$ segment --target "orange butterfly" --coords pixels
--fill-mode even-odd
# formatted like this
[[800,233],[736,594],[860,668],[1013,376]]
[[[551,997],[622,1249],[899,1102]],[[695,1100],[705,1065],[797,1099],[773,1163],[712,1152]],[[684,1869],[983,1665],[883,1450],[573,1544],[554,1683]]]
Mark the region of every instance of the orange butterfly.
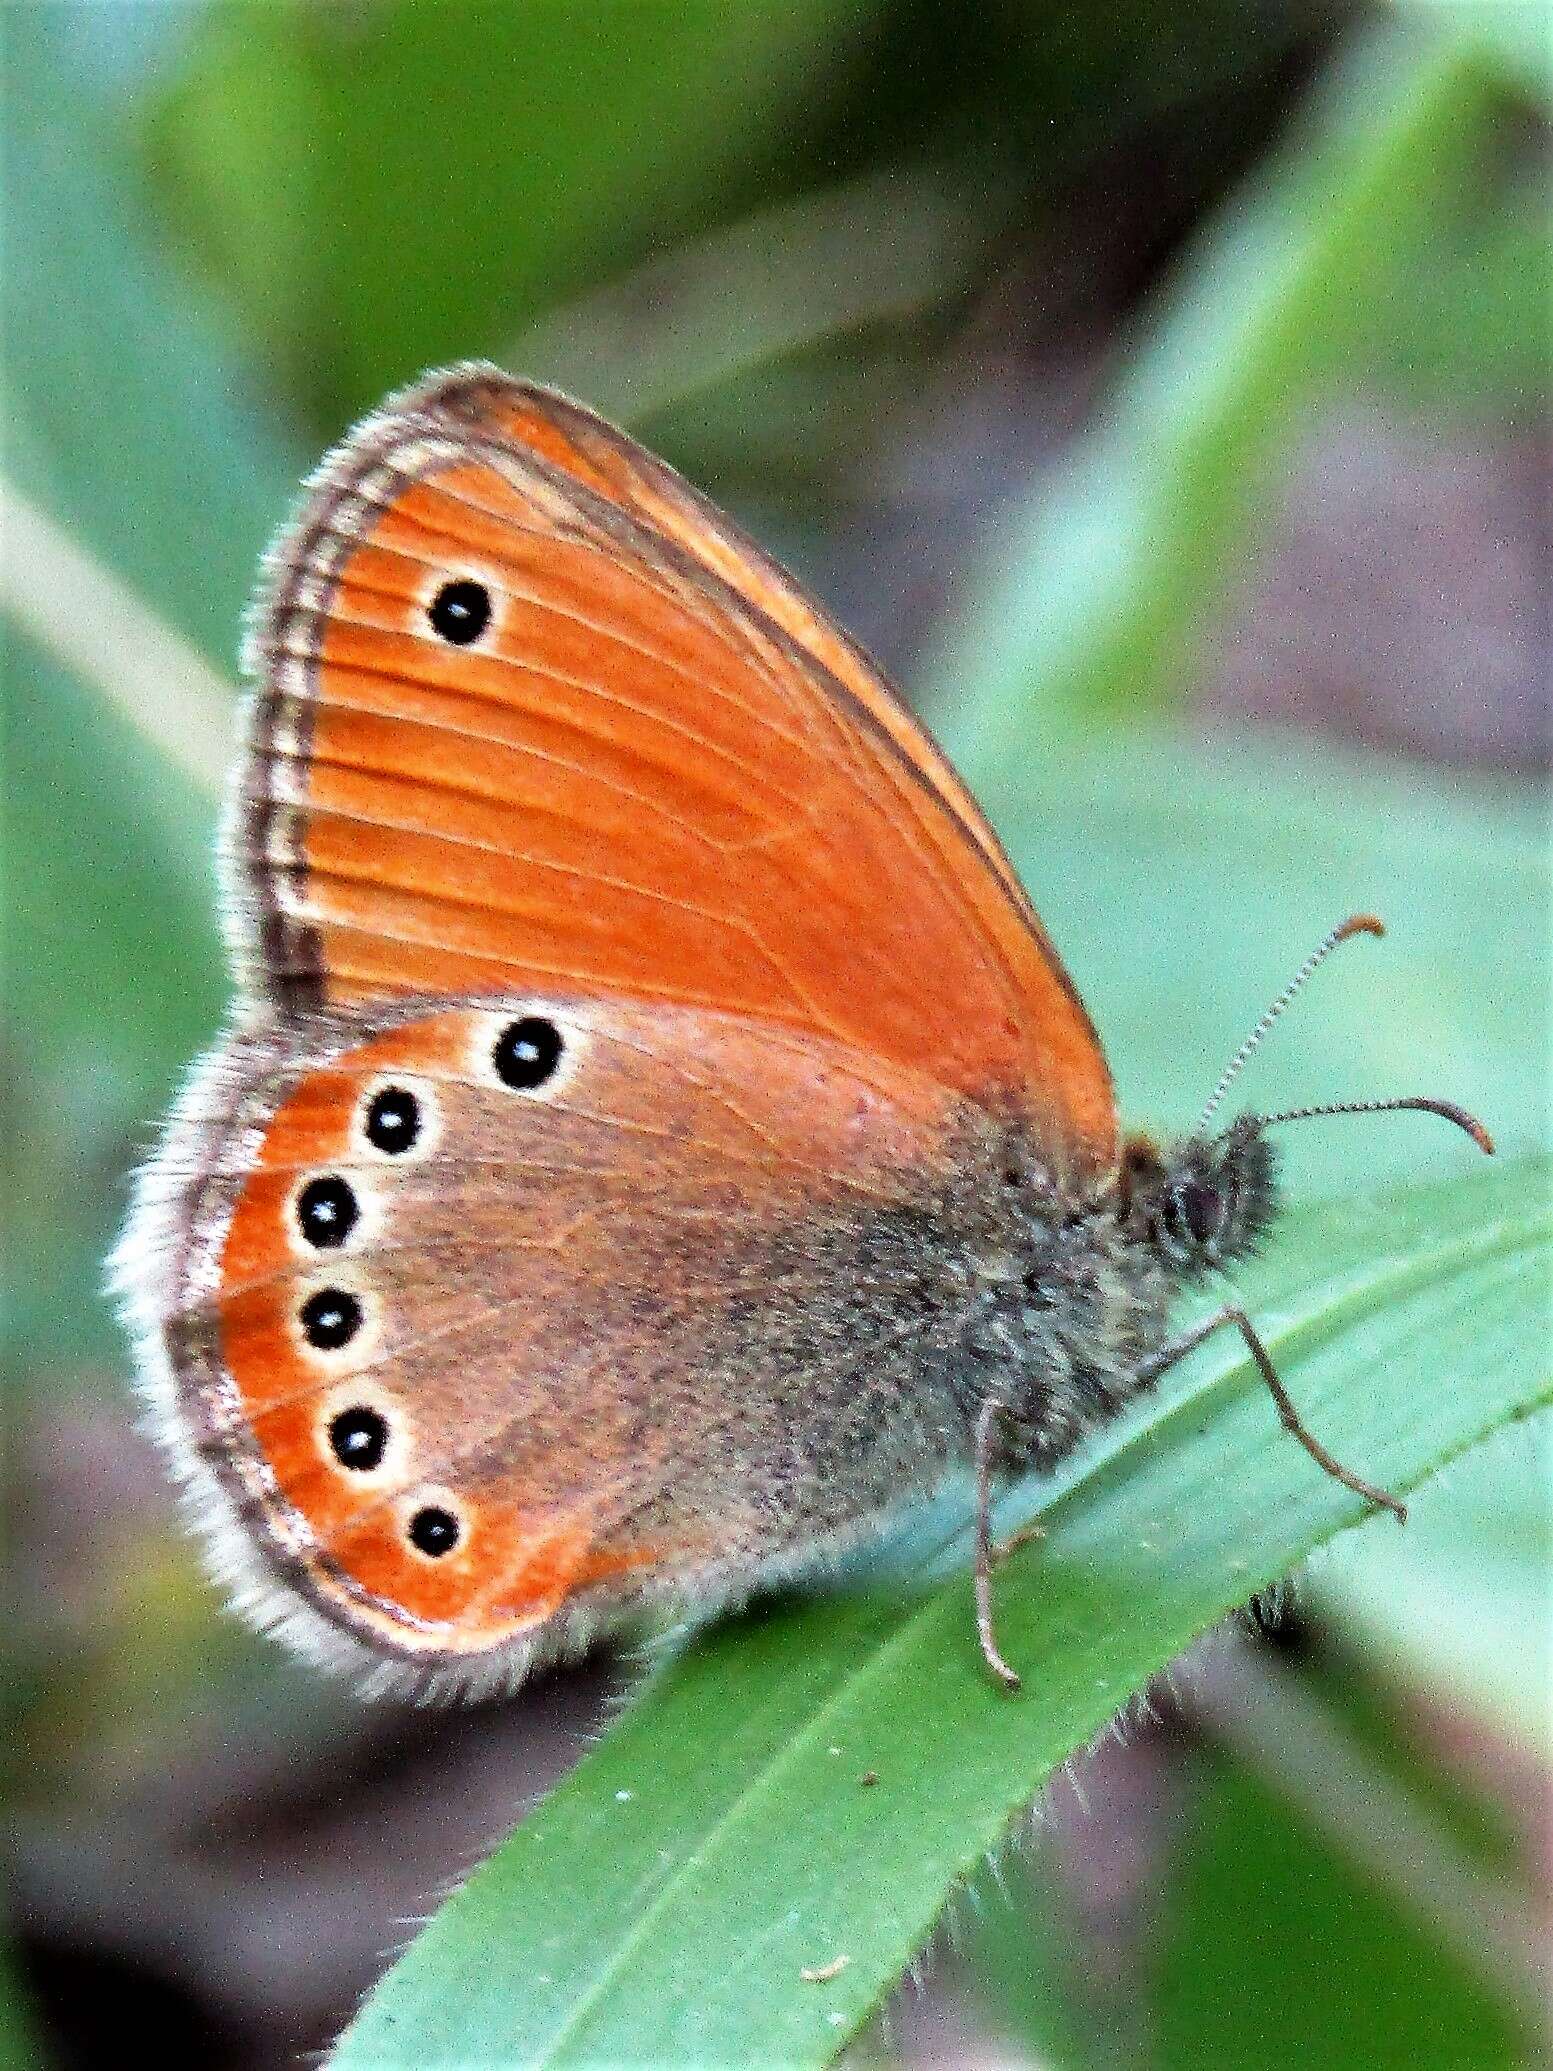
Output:
[[[867,657],[719,512],[624,435],[560,396],[475,364],[433,376],[388,402],[323,463],[270,559],[247,655],[258,688],[227,820],[224,860],[241,994],[237,1024],[197,1071],[144,1175],[117,1262],[159,1422],[221,1571],[255,1615],[313,1656],[414,1686],[501,1687],[628,1613],[722,1602],[853,1536],[961,1460],[978,1468],[977,1610],[986,1660],[1012,1684],[992,1637],[988,1513],[994,1473],[1055,1461],[1221,1321],[1240,1327],[1292,1431],[1350,1488],[1401,1507],[1342,1468],[1304,1431],[1247,1319],[1233,1309],[1171,1342],[1166,1315],[1179,1285],[1250,1249],[1275,1206],[1266,1117],[1160,1151],[1119,1137],[1110,1077],[1091,1023],[993,833],[955,774]],[[1487,1137],[1449,1102],[1424,1105]]]

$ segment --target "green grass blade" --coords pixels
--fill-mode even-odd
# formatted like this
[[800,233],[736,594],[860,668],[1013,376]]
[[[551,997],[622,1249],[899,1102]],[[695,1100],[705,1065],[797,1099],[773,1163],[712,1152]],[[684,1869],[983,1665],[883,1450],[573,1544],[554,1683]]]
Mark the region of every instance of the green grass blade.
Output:
[[232,357],[192,309],[161,256],[151,249],[127,183],[116,173],[103,119],[56,55],[67,25],[61,8],[5,9],[5,56],[10,78],[27,86],[7,96],[5,148],[5,471],[26,496],[224,671],[234,667],[239,617],[250,590],[257,556],[293,495],[305,455],[287,453]]
[[[1316,1846],[1328,1845],[1396,1907],[1403,1935],[1423,1934],[1434,1947],[1434,1963],[1415,2008],[1444,2041],[1455,2018],[1448,2004],[1464,1984],[1489,1997],[1502,2016],[1548,2033],[1553,1979],[1517,1851],[1511,1806],[1474,1793],[1467,1776],[1456,1772],[1408,1692],[1390,1699],[1367,1681],[1365,1660],[1340,1648],[1297,1651],[1292,1658],[1234,1635],[1201,1668],[1182,1695],[1187,1713],[1211,1741],[1235,1756],[1279,1798]],[[1294,2061],[1324,2062],[1321,2051],[1291,2052]],[[1362,1534],[1356,1543],[1374,1551],[1384,1535]],[[1402,2061],[1428,2062],[1428,2054],[1402,2050]],[[1221,1968],[1235,1935],[1227,1919]],[[1368,2017],[1385,2019],[1384,1995]],[[1525,2062],[1537,2053],[1523,2047],[1511,2060]],[[1281,1996],[1275,1989],[1265,1996],[1270,2011]]]
[[[1165,1129],[1188,1127],[1237,1042],[1311,947],[1347,911],[1376,910],[1390,925],[1388,939],[1347,946],[1278,1027],[1240,1083],[1236,1098],[1268,1111],[1326,1099],[1421,1092],[1450,1095],[1483,1113],[1503,1152],[1539,1151],[1547,1145],[1550,1042],[1549,849],[1544,801],[1497,787],[1317,749],[1271,733],[1217,739],[1212,753],[1162,727],[1138,725],[1125,749],[1054,729],[1020,755],[976,771],[979,789],[1102,1032],[1128,1122]],[[1458,1142],[1430,1118],[1321,1122],[1284,1132],[1281,1143],[1288,1185],[1306,1199],[1460,1170]]]
[[1095,1964],[1079,1933],[1072,1898],[1038,1834],[1023,1857],[997,1858],[952,1901],[944,1926],[970,1995],[991,2035],[1016,2046],[990,2061],[1053,2067],[1053,2071],[1132,2071],[1141,2058],[1138,1995]]
[[1309,1580],[1306,1605],[1364,1648],[1391,1677],[1430,1689],[1434,1700],[1477,1715],[1490,1729],[1544,1764],[1553,1758],[1553,1713],[1550,1709],[1548,1673],[1553,1647],[1553,1426],[1540,1425],[1535,1442],[1485,1449],[1451,1473],[1448,1501],[1433,1505],[1418,1529],[1362,1548],[1339,1547]]
[[1406,2064],[1418,2071],[1488,2071],[1537,2061],[1536,2042],[1458,1952],[1448,1951],[1368,1868],[1346,1860],[1322,1831],[1284,1803],[1255,1775],[1215,1761],[1201,1780],[1170,1902],[1158,1994],[1158,2071],[1198,2071],[1203,2065],[1234,2065],[1238,2071],[1276,2071],[1287,2065],[1319,2065],[1328,2071]]
[[[926,1938],[951,1888],[1000,1840],[1017,1808],[1153,1674],[1228,1610],[1359,1520],[1359,1506],[1289,1443],[1232,1345],[1213,1347],[1069,1472],[1044,1506],[1050,1537],[1015,1558],[1001,1579],[1001,1639],[1028,1679],[1015,1700],[992,1690],[976,1658],[962,1545],[937,1560],[932,1584],[829,1596],[721,1625],[660,1674],[603,1743],[446,1906],[372,1998],[332,2058],[337,2071],[626,2061],[824,2064],[866,2020]],[[1534,1161],[1387,1200],[1299,1213],[1244,1288],[1307,1416],[1341,1455],[1402,1489],[1553,1395],[1545,1334],[1553,1228],[1547,1164]],[[844,1955],[848,1965],[823,1984],[801,1976]]]
[[6,1107],[16,1159],[14,1235],[6,1257],[6,1348],[36,1373],[74,1374],[85,1360],[109,1372],[123,1345],[100,1294],[101,1258],[122,1208],[122,1176],[194,1049],[212,1033],[225,997],[210,861],[215,806],[209,784],[231,751],[234,703],[224,683],[258,552],[294,492],[298,467],[243,396],[243,381],[144,242],[131,201],[94,132],[90,100],[59,66],[60,9],[6,10],[5,60],[28,87],[7,102],[5,330],[7,562],[2,584],[6,725],[3,811],[13,969],[5,1001]]
[[492,348],[543,309],[612,275],[623,255],[672,243],[738,204],[773,155],[788,156],[847,73],[872,11],[855,0],[760,0],[742,7],[609,7],[593,10],[586,30],[569,7],[446,7],[387,0],[374,7],[370,35],[302,0],[273,0],[261,7],[203,9],[145,123],[143,143],[149,181],[170,219],[191,233],[213,280],[330,429],[425,367]]
[[948,300],[967,280],[1010,210],[997,192],[966,198],[948,167],[938,172],[877,174],[765,210],[653,259],[535,321],[499,356],[505,364],[587,400],[591,408],[632,426],[761,366],[876,325],[905,322]]
[[1411,13],[1434,29],[1446,28],[1458,36],[1477,42],[1487,60],[1529,97],[1553,104],[1553,22],[1538,0],[1439,0],[1392,0],[1400,13]]

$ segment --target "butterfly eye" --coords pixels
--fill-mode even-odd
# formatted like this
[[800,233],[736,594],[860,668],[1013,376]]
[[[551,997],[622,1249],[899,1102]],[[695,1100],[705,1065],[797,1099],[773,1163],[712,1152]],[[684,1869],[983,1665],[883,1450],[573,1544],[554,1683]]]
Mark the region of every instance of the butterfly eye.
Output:
[[356,1335],[363,1321],[362,1305],[355,1295],[340,1289],[322,1289],[310,1296],[301,1308],[299,1319],[306,1342],[318,1350],[331,1351],[341,1349]]
[[1188,1182],[1180,1191],[1180,1208],[1182,1216],[1192,1237],[1199,1243],[1205,1243],[1219,1230],[1222,1208],[1221,1194],[1215,1189],[1195,1182]]
[[428,609],[429,622],[441,639],[455,646],[466,646],[477,640],[489,624],[492,608],[489,592],[483,584],[468,578],[459,578],[443,585]]
[[357,1472],[371,1471],[380,1465],[387,1449],[389,1434],[387,1422],[379,1412],[367,1406],[346,1408],[333,1418],[328,1427],[329,1443],[336,1458],[342,1466]]
[[553,1022],[539,1016],[528,1016],[507,1025],[494,1047],[492,1059],[497,1075],[504,1085],[517,1090],[531,1091],[544,1084],[554,1074],[565,1048],[561,1035]]
[[405,1087],[391,1086],[379,1091],[370,1102],[365,1116],[364,1132],[368,1142],[375,1148],[389,1156],[407,1152],[415,1145],[422,1132],[421,1106],[415,1094]]
[[454,1550],[460,1539],[460,1524],[450,1511],[437,1505],[426,1505],[414,1513],[408,1527],[409,1540],[416,1550],[429,1558],[441,1558]]
[[316,1248],[337,1248],[345,1243],[359,1217],[359,1203],[352,1187],[336,1174],[308,1181],[297,1197],[296,1216],[304,1240]]

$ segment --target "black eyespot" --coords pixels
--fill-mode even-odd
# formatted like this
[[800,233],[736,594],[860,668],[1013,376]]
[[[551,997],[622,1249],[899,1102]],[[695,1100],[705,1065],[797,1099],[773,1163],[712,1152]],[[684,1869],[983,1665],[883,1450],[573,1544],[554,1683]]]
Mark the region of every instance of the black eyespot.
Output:
[[298,1197],[296,1205],[297,1218],[304,1240],[318,1248],[336,1248],[344,1244],[359,1217],[359,1205],[354,1191],[344,1179],[335,1174],[308,1181]]
[[341,1465],[354,1471],[371,1471],[380,1464],[386,1451],[389,1434],[387,1422],[379,1412],[363,1405],[342,1410],[329,1423],[329,1441],[335,1456]]
[[444,584],[428,609],[428,617],[434,629],[442,639],[456,646],[470,645],[484,632],[491,618],[490,594],[483,584],[469,578],[459,578]]
[[349,1342],[361,1326],[363,1315],[361,1303],[354,1295],[344,1290],[322,1289],[310,1296],[300,1310],[300,1323],[308,1343],[318,1349],[331,1351],[339,1349]]
[[1195,1182],[1189,1182],[1180,1189],[1180,1206],[1182,1216],[1192,1237],[1199,1243],[1204,1243],[1217,1233],[1220,1225],[1222,1206],[1221,1197],[1217,1189]]
[[401,1087],[387,1087],[377,1093],[369,1104],[363,1131],[372,1147],[390,1155],[401,1154],[411,1149],[421,1134],[421,1109],[419,1100],[409,1089]]
[[546,1018],[529,1016],[509,1024],[496,1043],[493,1054],[494,1067],[503,1084],[518,1090],[532,1090],[545,1083],[555,1071],[563,1052],[563,1040],[556,1026]]
[[417,1511],[411,1519],[408,1530],[409,1539],[419,1552],[433,1558],[440,1558],[453,1550],[460,1537],[458,1521],[449,1511],[438,1506],[429,1505]]

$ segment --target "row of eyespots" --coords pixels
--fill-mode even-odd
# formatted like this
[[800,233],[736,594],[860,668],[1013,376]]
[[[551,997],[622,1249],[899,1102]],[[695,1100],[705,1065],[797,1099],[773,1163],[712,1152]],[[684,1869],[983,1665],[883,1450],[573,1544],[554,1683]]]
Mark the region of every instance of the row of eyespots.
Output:
[[[492,1049],[491,1064],[503,1085],[529,1092],[544,1084],[558,1067],[565,1046],[557,1027],[545,1017],[526,1016],[505,1026]],[[319,1250],[344,1247],[360,1217],[360,1204],[351,1183],[338,1174],[324,1174],[307,1182],[296,1197],[296,1214],[303,1240]],[[420,1100],[408,1087],[390,1084],[373,1094],[361,1122],[366,1142],[389,1157],[407,1153],[421,1137],[424,1123]],[[328,1426],[328,1440],[338,1464],[353,1472],[372,1472],[384,1461],[391,1434],[387,1419],[375,1406],[355,1405],[338,1411]],[[303,1336],[315,1349],[332,1352],[344,1348],[363,1326],[364,1312],[360,1299],[348,1290],[326,1287],[309,1294],[298,1313]],[[440,1505],[425,1505],[412,1515],[407,1530],[411,1544],[427,1558],[440,1558],[455,1549],[461,1536],[458,1519]]]
[[[528,1016],[506,1025],[494,1046],[491,1064],[502,1083],[515,1090],[535,1091],[555,1074],[565,1047],[556,1024],[542,1017]],[[351,1183],[338,1174],[325,1174],[308,1181],[298,1193],[295,1210],[302,1238],[317,1250],[344,1247],[359,1220],[360,1204]],[[370,1146],[391,1157],[411,1151],[423,1132],[421,1101],[408,1087],[390,1085],[373,1095],[363,1119],[363,1132]]]

